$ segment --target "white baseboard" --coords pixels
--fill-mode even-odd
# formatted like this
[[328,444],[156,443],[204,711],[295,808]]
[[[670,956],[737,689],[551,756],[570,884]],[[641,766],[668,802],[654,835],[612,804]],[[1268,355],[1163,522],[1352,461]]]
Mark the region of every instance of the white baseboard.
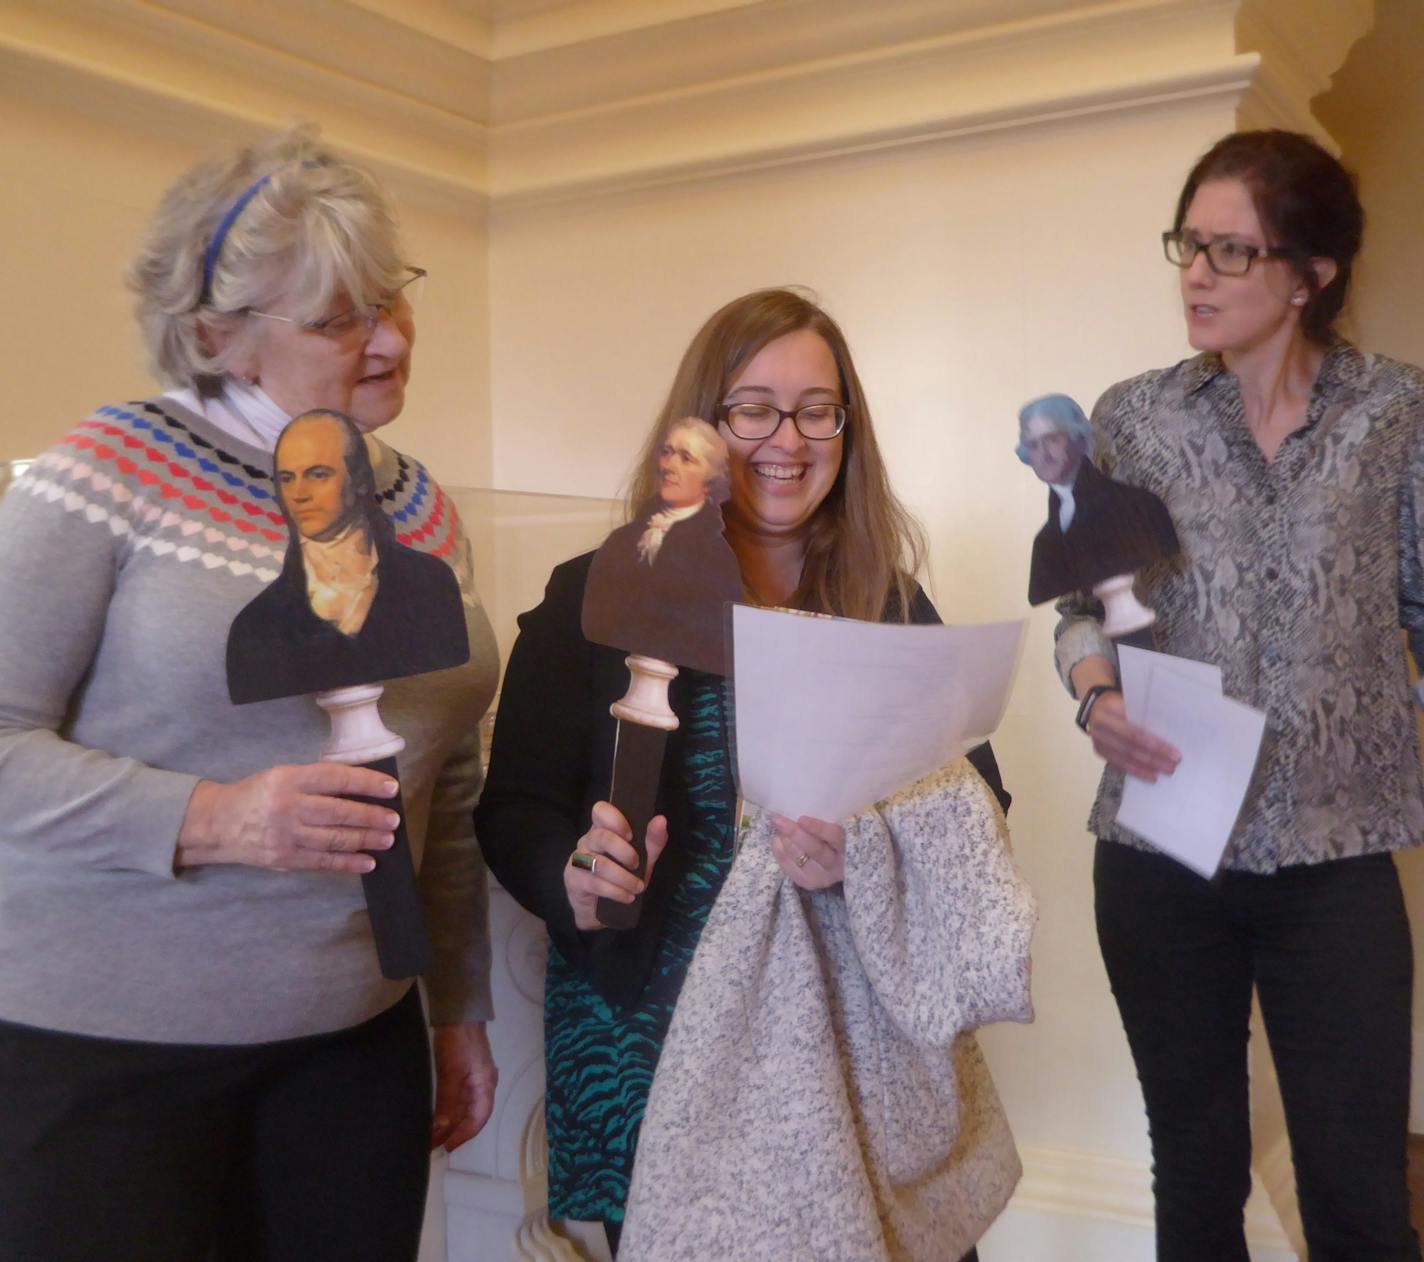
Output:
[[[982,1262],[1014,1262],[1031,1257],[1037,1262],[1151,1262],[1154,1254],[1151,1172],[1146,1164],[1078,1150],[1032,1145],[1019,1147],[1025,1174],[1005,1213],[986,1236],[981,1249]],[[1294,1262],[1298,1256],[1261,1181],[1253,1178],[1253,1190],[1246,1209],[1246,1232],[1254,1262]]]

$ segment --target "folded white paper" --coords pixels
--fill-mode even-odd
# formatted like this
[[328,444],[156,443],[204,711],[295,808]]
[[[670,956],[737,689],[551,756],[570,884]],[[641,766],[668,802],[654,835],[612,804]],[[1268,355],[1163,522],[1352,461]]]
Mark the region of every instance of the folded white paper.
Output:
[[732,613],[736,752],[740,791],[747,801],[793,818],[805,815],[837,822],[885,798],[988,737],[1004,714],[1022,643],[1024,622],[961,627],[887,625],[738,606]]
[[1156,848],[1210,878],[1217,869],[1249,787],[1264,732],[1266,714],[1222,695],[1220,669],[1214,666],[1123,646],[1117,651],[1128,719],[1177,747],[1182,758],[1174,773],[1152,783],[1127,775],[1116,821],[1152,843]]

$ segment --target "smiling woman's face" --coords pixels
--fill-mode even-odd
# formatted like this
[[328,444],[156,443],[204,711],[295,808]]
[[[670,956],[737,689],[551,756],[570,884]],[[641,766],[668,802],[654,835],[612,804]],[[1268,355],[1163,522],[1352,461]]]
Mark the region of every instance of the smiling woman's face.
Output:
[[[394,420],[403,407],[415,330],[412,308],[403,297],[396,300],[390,312],[371,327],[359,318],[343,333],[321,332],[300,324],[249,316],[262,324],[250,354],[235,370],[262,388],[282,410],[293,416],[312,410],[332,410],[348,414],[363,432],[370,432]],[[343,294],[334,299],[326,316],[340,316],[351,311],[350,301]],[[287,316],[292,305],[290,295],[265,309],[272,315]]]
[[[731,513],[747,530],[766,536],[801,534],[834,485],[842,464],[844,433],[827,440],[806,440],[788,416],[767,438],[753,440],[739,439],[723,421],[718,428],[729,449],[731,482]],[[812,403],[843,403],[838,366],[829,345],[818,333],[805,328],[768,342],[742,369],[723,396],[723,403],[769,403],[788,413]]]

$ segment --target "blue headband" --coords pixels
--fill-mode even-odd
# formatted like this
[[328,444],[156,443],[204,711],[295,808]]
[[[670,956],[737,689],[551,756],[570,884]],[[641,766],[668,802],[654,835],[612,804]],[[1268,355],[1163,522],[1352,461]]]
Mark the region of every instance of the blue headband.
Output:
[[270,172],[254,183],[241,194],[226,213],[214,233],[205,252],[203,262],[203,280],[200,298],[200,306],[210,299],[215,269],[226,237],[239,216],[253,198],[271,179]]

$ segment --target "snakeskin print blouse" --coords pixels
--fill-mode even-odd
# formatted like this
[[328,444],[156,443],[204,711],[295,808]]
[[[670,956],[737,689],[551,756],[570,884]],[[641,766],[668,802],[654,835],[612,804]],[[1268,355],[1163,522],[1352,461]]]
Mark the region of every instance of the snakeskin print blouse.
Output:
[[[1255,773],[1223,861],[1226,867],[1253,872],[1407,847],[1424,840],[1424,814],[1416,724],[1399,627],[1404,626],[1416,661],[1424,659],[1424,371],[1335,342],[1324,359],[1302,428],[1287,437],[1269,464],[1248,432],[1237,378],[1209,353],[1113,386],[1094,409],[1098,465],[1120,480],[1149,489],[1165,500],[1182,543],[1182,555],[1139,573],[1136,592],[1157,613],[1156,646],[1164,652],[1221,666],[1225,694],[1265,711],[1269,719]],[[1066,683],[1073,664],[1094,653],[1114,658],[1089,598],[1071,595],[1058,604],[1057,664]],[[1097,835],[1147,849],[1147,842],[1115,824],[1123,775],[1107,767],[1088,824]]]

